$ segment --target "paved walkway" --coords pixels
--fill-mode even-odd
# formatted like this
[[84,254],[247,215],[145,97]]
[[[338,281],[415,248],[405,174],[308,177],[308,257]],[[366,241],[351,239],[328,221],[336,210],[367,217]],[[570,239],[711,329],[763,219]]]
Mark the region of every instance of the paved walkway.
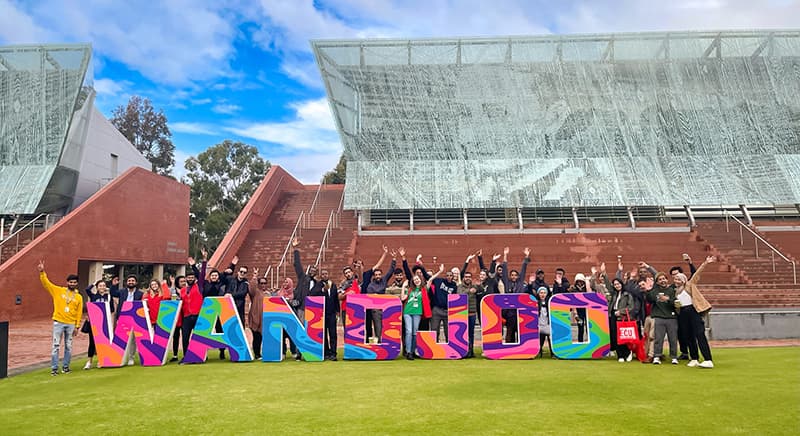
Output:
[[[15,321],[9,323],[9,374],[13,375],[49,365],[50,354],[52,339],[52,319],[39,319],[37,320]],[[800,346],[800,337],[799,339],[710,341],[711,347],[755,347],[778,346]],[[73,360],[82,364],[85,358],[88,346],[88,335],[80,333],[73,341]],[[340,349],[342,346],[343,334],[339,325]],[[476,345],[479,345],[480,334],[478,330],[476,334]],[[73,369],[79,369],[73,362]]]

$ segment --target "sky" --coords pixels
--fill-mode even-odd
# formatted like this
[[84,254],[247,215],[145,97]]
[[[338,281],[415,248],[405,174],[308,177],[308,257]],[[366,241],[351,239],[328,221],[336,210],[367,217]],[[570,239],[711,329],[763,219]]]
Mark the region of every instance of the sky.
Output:
[[175,175],[183,175],[183,160],[229,138],[256,146],[264,158],[285,168],[304,183],[315,183],[336,164],[342,149],[309,41],[313,39],[456,37],[592,33],[641,31],[800,28],[800,0],[616,0],[499,0],[487,1],[465,0],[331,0],[171,0],[159,1],[127,0],[0,0],[0,45],[89,42],[93,48],[92,72],[97,106],[109,119],[115,107],[125,104],[133,94],[148,98],[167,115],[176,150]]

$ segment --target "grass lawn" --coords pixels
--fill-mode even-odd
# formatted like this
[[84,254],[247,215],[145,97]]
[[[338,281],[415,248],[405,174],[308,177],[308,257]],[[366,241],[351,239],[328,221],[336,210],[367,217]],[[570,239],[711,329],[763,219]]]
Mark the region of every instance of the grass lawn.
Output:
[[327,434],[392,434],[396,433],[463,434],[509,433],[592,434],[797,434],[800,424],[800,348],[713,349],[716,366],[712,371],[669,365],[645,365],[635,362],[621,364],[611,359],[600,361],[558,361],[547,358],[533,361],[491,361],[480,358],[459,361],[323,362],[241,363],[219,362],[214,356],[205,365],[183,366],[171,364],[161,368],[136,367],[82,371],[83,359],[73,362],[74,373],[52,377],[46,369],[0,381],[0,427],[3,434],[268,434],[308,433]]

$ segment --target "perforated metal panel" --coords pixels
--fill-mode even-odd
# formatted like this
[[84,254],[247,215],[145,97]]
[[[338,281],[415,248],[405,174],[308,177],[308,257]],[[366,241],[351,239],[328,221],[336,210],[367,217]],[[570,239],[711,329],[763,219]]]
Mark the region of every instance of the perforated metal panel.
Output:
[[20,213],[29,214],[35,211],[59,162],[73,115],[79,106],[79,97],[91,55],[91,48],[87,45],[49,45],[0,47],[0,214]]
[[349,209],[472,208],[654,205],[763,204],[800,203],[800,31],[703,33],[660,33],[448,40],[361,40],[312,42],[348,160],[345,207]]

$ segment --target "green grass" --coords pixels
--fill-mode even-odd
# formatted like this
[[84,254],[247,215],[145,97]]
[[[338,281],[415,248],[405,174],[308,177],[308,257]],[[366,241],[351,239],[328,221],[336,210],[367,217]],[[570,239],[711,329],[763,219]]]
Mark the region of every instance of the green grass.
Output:
[[713,349],[717,368],[710,370],[664,365],[620,364],[611,358],[603,361],[558,361],[547,358],[533,361],[491,361],[480,358],[460,361],[323,362],[317,363],[287,361],[279,364],[221,362],[213,358],[205,365],[79,370],[85,360],[73,362],[74,373],[51,377],[46,369],[0,381],[0,426],[3,434],[243,434],[393,434],[397,433],[460,434],[510,433],[591,434],[795,434],[800,425],[800,349],[793,348]]

